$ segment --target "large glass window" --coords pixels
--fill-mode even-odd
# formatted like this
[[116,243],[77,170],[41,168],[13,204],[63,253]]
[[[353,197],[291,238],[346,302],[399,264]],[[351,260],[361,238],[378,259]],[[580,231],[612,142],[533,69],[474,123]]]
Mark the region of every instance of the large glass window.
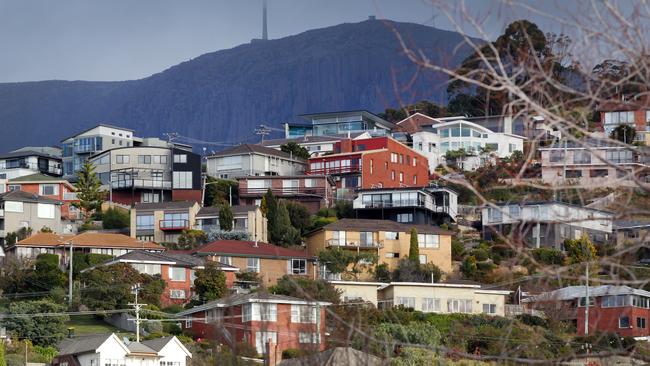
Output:
[[472,299],[448,299],[448,313],[472,313]]
[[418,246],[421,248],[438,248],[439,246],[439,235],[429,234],[418,234]]
[[616,150],[607,150],[606,154],[606,158],[607,162],[614,164],[629,163],[634,163],[633,152],[629,150],[619,149]]
[[137,216],[136,217],[136,230],[153,230],[154,228],[154,216],[152,215],[139,215]]
[[604,296],[601,301],[601,307],[622,307],[627,306],[629,305],[628,296],[629,295],[611,295],[609,296]]
[[307,274],[306,263],[306,259],[292,259],[288,262],[290,262],[290,274],[299,275],[303,275]]
[[346,232],[344,231],[334,231],[333,230],[332,235],[331,245],[338,246],[342,246],[346,244]]
[[258,258],[247,258],[247,271],[259,273],[260,271],[260,259]]
[[360,232],[360,241],[361,241],[360,245],[364,247],[369,247],[373,246],[373,232]]
[[309,305],[302,305],[293,304],[291,307],[291,323],[310,323],[314,324],[318,321],[317,307]]
[[438,298],[423,298],[422,301],[422,311],[425,312],[440,312],[441,310],[441,300]]
[[549,158],[550,162],[559,162],[564,161],[564,157],[565,157],[564,151],[560,150],[552,150],[551,152],[550,150]]
[[186,279],[186,269],[181,267],[169,267],[169,276],[171,281],[185,281]]
[[488,208],[488,222],[501,222],[502,220],[502,210],[499,208]]
[[56,184],[41,184],[40,187],[40,195],[46,196],[51,195],[58,195],[58,185]]
[[192,189],[192,180],[193,176],[191,171],[173,171],[173,187],[176,189]]
[[139,155],[138,158],[138,163],[141,164],[151,164],[152,160],[152,159],[151,155]]
[[395,305],[397,306],[401,305],[407,308],[415,308],[415,297],[396,297],[396,300]]
[[591,153],[588,151],[576,150],[575,152],[574,150],[573,162],[576,164],[590,164],[591,162]]
[[174,163],[187,163],[187,154],[174,154]]

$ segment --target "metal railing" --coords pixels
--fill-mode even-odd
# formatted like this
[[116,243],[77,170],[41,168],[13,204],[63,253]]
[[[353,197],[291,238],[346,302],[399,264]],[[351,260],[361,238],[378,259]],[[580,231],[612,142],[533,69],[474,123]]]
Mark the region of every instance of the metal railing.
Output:
[[5,161],[0,163],[0,170],[13,169],[28,169],[43,172],[54,174],[61,174],[62,172],[61,167],[54,166],[50,165],[46,166],[42,166],[38,164],[30,163],[22,161],[18,162],[9,162],[9,163]]
[[361,165],[349,165],[351,166],[337,167],[324,168],[314,169],[308,169],[305,174],[310,175],[322,175],[335,174],[356,173],[361,172]]
[[183,219],[168,219],[166,220],[164,219],[159,221],[159,226],[161,230],[178,230],[185,229],[189,228],[189,220]]
[[127,180],[119,180],[111,182],[111,187],[115,189],[126,188],[133,188],[131,187],[140,188],[149,188],[168,189],[172,189],[172,182],[167,180],[145,179],[129,179]]
[[330,239],[326,241],[326,247],[336,247],[359,248],[368,248],[370,249],[383,248],[383,242],[379,241],[373,241],[369,242],[365,241],[348,241],[336,239]]
[[324,196],[327,190],[323,187],[265,187],[263,188],[240,188],[239,192],[240,196],[243,195],[253,195],[257,196],[266,194],[268,191],[270,189],[274,195],[319,195]]

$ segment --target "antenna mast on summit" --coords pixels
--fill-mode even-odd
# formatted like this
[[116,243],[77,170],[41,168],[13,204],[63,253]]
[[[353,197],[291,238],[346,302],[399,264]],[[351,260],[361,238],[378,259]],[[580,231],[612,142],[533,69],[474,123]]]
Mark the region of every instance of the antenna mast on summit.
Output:
[[172,133],[163,133],[163,135],[167,137],[169,143],[171,143],[171,142],[179,137],[179,134],[175,132],[170,132]]
[[262,144],[264,142],[264,138],[265,136],[270,134],[271,130],[267,127],[265,125],[261,124],[260,127],[254,130],[254,133],[261,136],[261,140]]
[[262,39],[264,40],[268,40],[267,23],[267,0],[263,0],[263,22],[262,27],[263,25],[262,34]]

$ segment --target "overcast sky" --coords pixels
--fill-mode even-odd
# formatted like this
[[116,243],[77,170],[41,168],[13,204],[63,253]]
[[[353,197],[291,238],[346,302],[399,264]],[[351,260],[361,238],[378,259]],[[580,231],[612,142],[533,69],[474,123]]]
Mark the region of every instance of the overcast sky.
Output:
[[[0,0],[0,82],[27,81],[56,79],[77,80],[121,80],[142,78],[205,53],[232,47],[261,36],[262,0]],[[453,29],[452,22],[427,0],[268,0],[269,38],[279,38],[316,28],[365,20],[370,15],[388,19],[429,25],[444,29]],[[546,31],[562,32],[566,30],[548,19],[532,15],[523,9],[504,5],[503,0],[466,0],[465,4],[482,22],[490,38],[494,39],[512,19],[527,17],[536,22]],[[568,11],[562,1],[536,0],[536,5],[545,11],[558,14]],[[479,35],[464,21],[464,31],[473,36]]]

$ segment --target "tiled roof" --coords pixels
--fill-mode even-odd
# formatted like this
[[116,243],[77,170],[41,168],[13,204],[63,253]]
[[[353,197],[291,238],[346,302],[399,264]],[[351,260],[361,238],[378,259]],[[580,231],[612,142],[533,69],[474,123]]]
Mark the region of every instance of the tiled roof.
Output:
[[260,145],[252,144],[241,144],[236,146],[223,150],[214,154],[209,156],[215,157],[246,154],[253,153],[276,156],[284,158],[289,159],[293,158],[293,160],[303,161],[304,159],[293,157],[289,154],[272,148]]
[[[182,317],[191,314],[209,309],[237,305],[252,302],[262,302],[285,303],[293,303],[316,304],[316,302],[289,296],[272,294],[264,292],[253,292],[255,293],[241,294],[235,294],[225,298],[215,300],[202,305],[191,308],[176,314],[177,317]],[[324,302],[317,302],[321,305],[330,305],[330,303]]]
[[158,352],[164,348],[168,343],[174,339],[174,336],[167,336],[169,337],[164,337],[148,340],[142,341],[141,343],[146,346]]
[[421,131],[423,126],[435,124],[439,122],[433,118],[420,113],[416,113],[396,123],[395,131],[407,132],[408,133],[413,133]]
[[186,209],[194,206],[198,202],[192,201],[170,201],[166,202],[144,203],[139,202],[135,204],[135,210],[153,210],[176,209]]
[[277,246],[268,243],[262,242],[227,240],[221,240],[209,243],[198,248],[192,251],[198,255],[203,255],[226,254],[235,256],[258,257],[273,258],[277,257],[286,258],[307,258],[306,251],[302,250],[290,249]]
[[73,185],[63,178],[50,176],[40,173],[36,173],[34,174],[28,175],[15,178],[9,180],[10,183],[26,183],[37,182],[41,183],[44,182],[61,183],[73,187]]
[[32,150],[22,150],[18,151],[14,151],[2,154],[0,154],[0,159],[5,159],[21,157],[34,156],[60,160],[61,158],[60,156],[52,155],[43,152]]
[[76,235],[70,235],[50,233],[43,233],[39,232],[15,244],[15,246],[36,246],[43,247],[47,246],[52,247],[69,245],[70,241],[76,247],[103,248],[145,249],[160,250],[164,250],[164,247],[152,242],[141,241],[125,235],[109,233],[86,232]]
[[132,343],[127,344],[127,348],[128,348],[130,353],[145,354],[152,354],[157,355],[157,351],[154,350],[146,345],[142,343],[134,342],[130,342]]
[[341,219],[323,227],[323,229],[330,230],[353,231],[385,231],[408,232],[414,227],[418,233],[439,234],[443,234],[452,235],[453,233],[443,230],[436,226],[416,224],[405,224],[387,220],[355,219]]
[[[219,216],[220,207],[216,206],[205,206],[207,207],[202,207],[199,211],[196,216],[197,218],[206,217]],[[252,205],[240,205],[236,206],[231,207],[233,214],[241,214],[256,210],[258,206]]]
[[[174,252],[152,252],[140,250],[134,250],[130,252],[110,260],[102,264],[110,264],[121,261],[127,261],[131,262],[135,261],[164,262],[177,266],[190,267],[188,268],[203,266],[206,259],[183,252],[178,251]],[[238,268],[227,264],[217,263],[222,270],[231,271],[237,271]]]
[[52,199],[32,193],[30,193],[18,190],[14,190],[16,191],[11,191],[0,194],[0,201],[14,201],[21,202],[38,203],[61,204],[61,201],[56,200]]
[[613,222],[613,226],[617,229],[633,228],[642,227],[646,227],[650,226],[650,221],[628,220],[616,220]]
[[97,334],[99,335],[82,336],[71,338],[67,338],[61,341],[58,345],[59,355],[72,355],[93,352],[114,334]]

